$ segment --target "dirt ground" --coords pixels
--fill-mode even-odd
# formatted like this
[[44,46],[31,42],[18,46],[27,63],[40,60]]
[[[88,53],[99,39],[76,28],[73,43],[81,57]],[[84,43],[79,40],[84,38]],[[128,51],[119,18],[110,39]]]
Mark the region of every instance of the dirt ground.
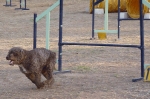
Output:
[[[140,77],[140,50],[135,48],[127,48],[105,47],[83,46],[63,46],[62,61],[62,65],[63,71],[67,70],[71,70],[71,73],[58,74],[54,75],[55,79],[55,84],[50,88],[46,88],[38,90],[34,84],[33,84],[19,71],[18,66],[9,66],[5,58],[9,49],[14,46],[21,47],[30,51],[33,47],[33,14],[35,13],[40,14],[50,6],[58,0],[27,0],[27,6],[30,10],[22,11],[24,10],[13,10],[19,7],[19,0],[12,0],[12,4],[18,6],[12,7],[8,7],[2,6],[5,4],[5,0],[0,0],[0,64],[0,99],[150,99],[150,83],[141,81],[136,82],[132,82],[132,79]],[[121,30],[120,39],[117,38],[117,34],[107,34],[107,40],[99,40],[96,33],[94,40],[90,40],[91,36],[92,20],[92,16],[87,11],[89,4],[89,0],[64,0],[64,8],[63,31],[63,42],[70,42],[106,44],[106,43],[117,44],[125,44],[140,45],[140,30],[139,21],[121,21]],[[59,7],[56,7],[51,13],[50,49],[54,51],[58,54],[58,35],[59,13]],[[150,34],[149,35],[150,28],[149,21],[144,21],[145,37],[145,64],[149,64],[150,57],[150,42],[149,44]],[[38,22],[37,47],[45,47],[45,17]],[[109,13],[109,29],[117,30],[117,13]],[[98,29],[103,28],[104,19],[104,15],[95,15],[95,28]]]

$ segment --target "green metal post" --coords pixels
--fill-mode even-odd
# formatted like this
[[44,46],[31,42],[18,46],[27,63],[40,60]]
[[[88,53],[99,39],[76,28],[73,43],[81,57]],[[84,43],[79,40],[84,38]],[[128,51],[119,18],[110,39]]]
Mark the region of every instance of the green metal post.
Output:
[[150,7],[150,3],[146,0],[142,0],[142,3],[148,7],[149,9]]
[[22,7],[26,7],[24,6],[25,4],[24,0],[21,0],[21,4],[20,4],[22,9]]
[[105,19],[104,26],[104,30],[108,30],[108,0],[105,0]]
[[49,49],[49,45],[50,33],[50,11],[46,16],[46,49]]

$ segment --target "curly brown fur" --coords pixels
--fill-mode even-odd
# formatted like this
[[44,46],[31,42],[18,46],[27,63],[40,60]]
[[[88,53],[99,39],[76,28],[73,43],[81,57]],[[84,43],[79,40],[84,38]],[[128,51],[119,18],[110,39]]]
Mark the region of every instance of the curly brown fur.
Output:
[[[46,84],[51,85],[52,85],[54,81],[53,74],[53,70],[55,69],[56,57],[56,53],[51,51],[44,48],[37,48],[33,50],[29,51],[26,50],[19,47],[14,47],[10,49],[7,56],[6,57],[7,60],[10,60],[10,65],[19,65],[19,68],[22,73],[26,75],[26,77],[32,81],[37,87],[39,90],[39,88],[43,88]],[[41,82],[41,74],[48,80]]]

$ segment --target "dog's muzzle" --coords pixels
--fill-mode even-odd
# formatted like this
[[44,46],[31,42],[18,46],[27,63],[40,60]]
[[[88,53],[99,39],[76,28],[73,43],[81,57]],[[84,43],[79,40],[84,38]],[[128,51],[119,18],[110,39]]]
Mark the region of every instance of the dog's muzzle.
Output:
[[7,55],[6,60],[9,60],[9,57]]

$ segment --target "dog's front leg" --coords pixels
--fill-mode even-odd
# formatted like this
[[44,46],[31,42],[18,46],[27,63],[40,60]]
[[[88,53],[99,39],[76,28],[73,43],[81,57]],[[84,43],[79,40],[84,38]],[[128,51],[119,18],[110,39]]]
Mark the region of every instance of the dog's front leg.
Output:
[[26,77],[32,81],[32,83],[36,84],[35,83],[35,77],[34,73],[25,73]]
[[37,73],[33,73],[35,74],[35,84],[37,87],[39,89],[44,87],[44,83],[41,83],[41,74]]
[[35,83],[35,77],[34,73],[27,73],[27,72],[23,70],[23,68],[19,66],[20,71],[24,74],[27,75],[25,76],[33,82],[31,83]]

